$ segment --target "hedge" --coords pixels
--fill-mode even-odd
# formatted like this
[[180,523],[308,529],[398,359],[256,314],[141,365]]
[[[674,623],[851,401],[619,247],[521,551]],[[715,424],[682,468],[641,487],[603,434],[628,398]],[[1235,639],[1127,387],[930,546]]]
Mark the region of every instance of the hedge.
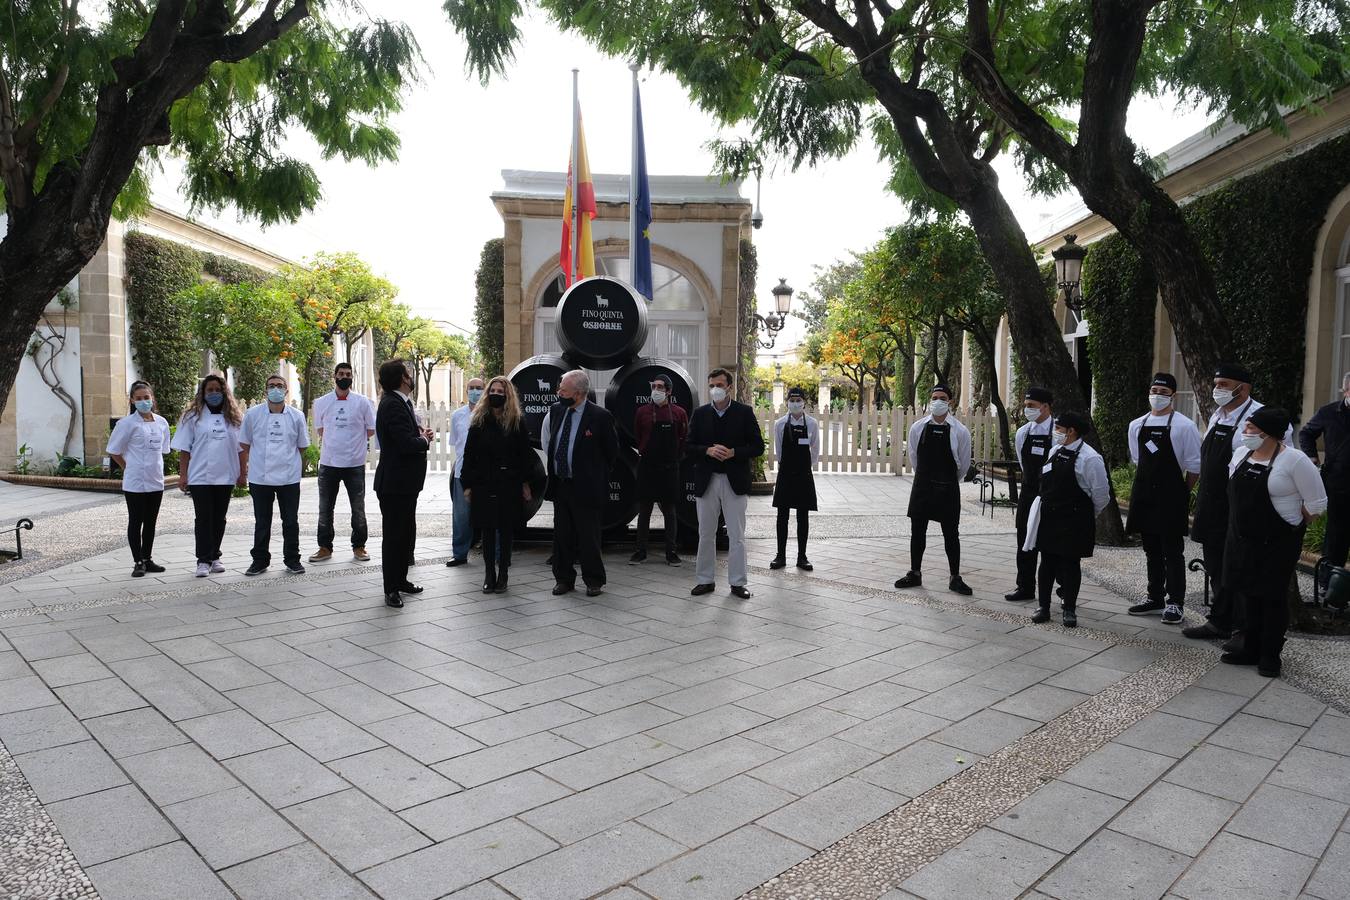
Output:
[[[504,374],[504,243],[502,238],[493,238],[486,242],[481,252],[480,261],[475,277],[475,308],[474,312],[478,352],[482,362],[484,376]],[[525,302],[532,303],[535,298],[524,298]]]
[[180,244],[134,231],[126,235],[124,244],[125,286],[132,353],[141,377],[153,385],[161,413],[173,421],[192,395],[200,367],[200,356],[190,333],[188,303],[177,295],[199,282],[205,263],[204,254]]

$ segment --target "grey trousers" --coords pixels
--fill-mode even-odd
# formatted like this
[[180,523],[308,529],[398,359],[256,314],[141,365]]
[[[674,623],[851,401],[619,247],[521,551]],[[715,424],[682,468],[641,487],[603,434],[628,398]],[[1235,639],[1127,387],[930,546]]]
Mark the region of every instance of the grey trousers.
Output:
[[725,520],[729,539],[728,558],[728,579],[731,586],[745,586],[747,582],[747,554],[745,544],[745,530],[748,495],[735,495],[725,474],[712,474],[706,491],[695,500],[699,527],[699,538],[696,562],[696,579],[699,584],[715,583],[716,553],[716,537],[720,513]]

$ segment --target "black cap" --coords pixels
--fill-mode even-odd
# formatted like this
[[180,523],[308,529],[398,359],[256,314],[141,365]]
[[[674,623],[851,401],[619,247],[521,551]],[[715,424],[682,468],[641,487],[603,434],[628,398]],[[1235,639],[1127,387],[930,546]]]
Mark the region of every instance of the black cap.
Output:
[[1166,387],[1175,393],[1177,389],[1177,380],[1171,373],[1165,372],[1156,372],[1152,378],[1151,386],[1161,386]]
[[945,383],[940,383],[933,386],[930,390],[930,399],[932,394],[940,391],[947,395],[948,401],[953,397],[952,393],[949,387]]
[[1253,379],[1251,372],[1240,364],[1233,362],[1222,362],[1217,367],[1213,377],[1217,379],[1222,378],[1244,383],[1251,384]]
[[1055,425],[1075,430],[1080,437],[1087,435],[1093,430],[1092,420],[1084,414],[1070,411],[1060,415],[1056,418]]
[[804,400],[806,396],[803,388],[799,386],[795,386],[787,390],[787,397],[792,398],[796,397]]
[[1262,433],[1281,441],[1291,424],[1291,417],[1285,410],[1271,407],[1263,407],[1249,415],[1249,421],[1255,425]]
[[1052,392],[1044,388],[1032,386],[1027,389],[1024,399],[1040,403],[1049,404],[1053,404],[1053,396]]

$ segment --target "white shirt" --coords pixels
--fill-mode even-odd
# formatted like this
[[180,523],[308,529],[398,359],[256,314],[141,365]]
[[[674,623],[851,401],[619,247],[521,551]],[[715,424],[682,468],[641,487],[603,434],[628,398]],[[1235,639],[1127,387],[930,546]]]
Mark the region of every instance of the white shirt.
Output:
[[[964,479],[970,467],[972,456],[972,444],[970,430],[953,415],[948,414],[944,422],[935,424],[950,424],[949,437],[952,455],[956,462],[957,480]],[[932,419],[932,415],[927,415],[912,424],[909,434],[908,455],[911,469],[917,473],[918,463],[919,441],[925,427]]]
[[1139,437],[1141,429],[1145,427],[1164,427],[1171,424],[1169,435],[1173,453],[1179,466],[1183,472],[1199,475],[1201,468],[1201,437],[1198,426],[1189,418],[1182,414],[1155,415],[1150,413],[1133,420],[1128,427],[1128,444],[1131,460],[1137,465],[1139,461]]
[[1015,456],[1020,462],[1022,455],[1023,448],[1028,437],[1032,435],[1052,435],[1054,430],[1054,421],[1053,416],[1047,415],[1044,422],[1027,422],[1019,427],[1015,435]]
[[464,455],[473,407],[467,404],[458,408],[451,413],[449,421],[449,440],[454,450],[455,458],[452,477],[461,478]]
[[[817,420],[809,415],[803,414],[808,437],[800,440],[808,444],[810,451],[811,464],[813,469],[819,460],[820,446],[819,424]],[[774,450],[776,459],[781,460],[783,456],[785,430],[792,417],[790,414],[781,417],[774,423]],[[794,424],[802,424],[800,421]]]
[[[1218,424],[1235,426],[1232,436],[1233,454],[1237,454],[1245,449],[1242,444],[1241,437],[1246,420],[1250,418],[1251,414],[1265,405],[1253,398],[1249,398],[1249,402],[1238,404],[1233,410],[1225,412],[1222,408],[1217,408],[1210,418],[1206,433]],[[1283,442],[1290,448],[1294,448],[1292,424],[1287,430]]]
[[[1267,486],[1272,506],[1285,521],[1292,525],[1302,523],[1302,508],[1306,507],[1313,516],[1318,515],[1326,510],[1328,502],[1323,482],[1315,464],[1304,453],[1282,450],[1275,455]],[[1250,454],[1245,447],[1230,460],[1229,470],[1230,477]],[[1266,466],[1272,463],[1252,460],[1253,465]]]
[[181,418],[171,444],[172,449],[190,453],[188,476],[189,485],[235,485],[240,471],[239,429],[227,421],[223,415],[204,409],[200,418],[190,410]]
[[[1096,450],[1080,439],[1073,444],[1064,446],[1052,446],[1042,469],[1042,491],[1044,491],[1044,480],[1051,472],[1051,461],[1061,450],[1078,451],[1074,466],[1075,479],[1078,485],[1091,499],[1095,515],[1099,515],[1109,502],[1110,488],[1104,460]],[[1027,536],[1022,547],[1025,552],[1038,549],[1037,541],[1041,514],[1042,497],[1038,496],[1033,502],[1029,511],[1026,532]]]
[[269,404],[262,403],[250,408],[244,416],[239,433],[239,443],[250,448],[249,457],[249,482],[261,485],[276,486],[295,484],[301,480],[302,472],[301,450],[309,446],[308,432],[304,415],[295,407],[283,406],[280,412],[271,412]]
[[164,490],[164,457],[170,450],[170,436],[168,422],[156,413],[151,420],[145,420],[140,413],[131,413],[118,421],[109,439],[106,453],[123,456],[125,463],[122,481],[123,492],[134,493],[160,492]]
[[370,400],[352,390],[344,400],[333,391],[316,400],[314,406],[314,424],[321,440],[320,465],[341,468],[363,467],[367,462],[368,440],[375,427],[375,407]]
[[[571,468],[576,441],[582,415],[586,406],[589,401],[587,400],[574,408],[574,413],[572,417],[567,451],[568,467]],[[546,455],[546,465],[547,463],[547,455],[551,454],[552,428],[551,418],[552,408],[551,406],[541,423],[541,447]],[[566,410],[564,410],[564,420],[566,420]]]

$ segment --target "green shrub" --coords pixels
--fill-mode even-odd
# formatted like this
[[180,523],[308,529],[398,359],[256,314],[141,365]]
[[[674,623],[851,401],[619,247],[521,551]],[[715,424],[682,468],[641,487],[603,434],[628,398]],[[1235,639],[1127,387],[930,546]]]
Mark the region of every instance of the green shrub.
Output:
[[1132,463],[1127,463],[1110,469],[1109,475],[1113,490],[1117,498],[1128,502],[1132,488],[1134,478],[1137,467]]
[[151,383],[166,418],[175,419],[192,395],[200,367],[200,357],[190,333],[188,303],[178,295],[199,282],[204,264],[203,254],[186,246],[138,232],[129,232],[125,239],[125,286],[132,351],[140,376]]
[[486,242],[482,250],[479,264],[475,277],[476,296],[474,313],[477,345],[485,376],[504,373],[504,246],[502,238],[493,238]]
[[1327,516],[1324,514],[1319,516],[1309,523],[1303,539],[1303,549],[1320,555],[1325,535]]
[[321,450],[320,446],[316,444],[313,444],[303,449],[302,454],[303,477],[312,477],[317,476],[319,468],[319,462]]
[[[1091,245],[1083,265],[1082,282],[1084,295],[1093,299],[1087,313],[1091,325],[1087,343],[1094,381],[1093,414],[1099,434],[1100,450],[1109,469],[1127,464],[1130,458],[1127,443],[1128,422],[1147,411],[1147,395],[1153,372],[1153,349],[1157,286],[1151,271],[1130,244],[1119,235],[1111,235]],[[1122,495],[1117,487],[1118,496],[1128,497],[1128,487]]]

